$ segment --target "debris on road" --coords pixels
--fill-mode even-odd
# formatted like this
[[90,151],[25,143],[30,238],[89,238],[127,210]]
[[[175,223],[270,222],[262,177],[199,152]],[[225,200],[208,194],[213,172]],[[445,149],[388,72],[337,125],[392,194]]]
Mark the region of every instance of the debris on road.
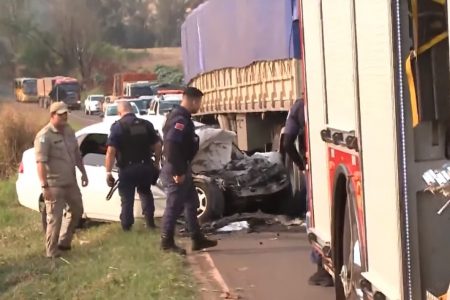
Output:
[[238,231],[249,228],[249,223],[246,221],[241,221],[239,222],[234,222],[227,225],[218,229],[217,228],[217,232],[227,232]]
[[297,230],[302,232],[305,230],[304,225],[304,221],[298,218],[293,219],[283,215],[276,215],[266,214],[259,211],[255,213],[245,213],[237,214],[208,223],[202,225],[202,231],[209,234],[239,231],[246,229],[248,233],[259,231],[276,231],[277,233],[281,231],[291,231]]

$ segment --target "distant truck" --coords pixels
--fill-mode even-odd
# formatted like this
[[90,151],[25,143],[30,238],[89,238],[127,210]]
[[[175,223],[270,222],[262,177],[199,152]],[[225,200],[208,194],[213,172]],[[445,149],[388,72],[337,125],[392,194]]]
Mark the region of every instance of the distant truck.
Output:
[[114,75],[113,90],[113,94],[109,97],[109,101],[112,102],[119,98],[126,97],[152,96],[153,95],[153,91],[151,87],[153,82],[157,79],[157,75],[153,73],[136,73],[128,72],[126,73],[119,73]]
[[59,76],[54,77],[50,77],[40,78],[37,81],[38,98],[39,106],[43,108],[47,108],[52,104],[50,103],[61,101],[67,104],[70,109],[81,109],[81,88],[80,84],[77,79],[69,77]]

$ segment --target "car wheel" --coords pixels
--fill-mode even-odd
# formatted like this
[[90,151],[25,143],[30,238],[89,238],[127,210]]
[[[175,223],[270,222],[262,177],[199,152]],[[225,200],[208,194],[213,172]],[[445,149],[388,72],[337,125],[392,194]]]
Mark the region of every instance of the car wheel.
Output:
[[198,218],[200,224],[206,223],[217,219],[222,217],[224,212],[225,206],[224,194],[218,187],[217,185],[212,182],[200,179],[194,179],[194,183],[197,194],[199,199]]

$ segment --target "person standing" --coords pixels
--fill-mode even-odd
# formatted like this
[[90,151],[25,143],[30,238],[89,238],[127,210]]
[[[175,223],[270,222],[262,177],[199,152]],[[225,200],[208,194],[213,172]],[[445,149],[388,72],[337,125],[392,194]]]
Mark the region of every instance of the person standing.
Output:
[[130,102],[124,101],[118,102],[118,113],[121,118],[112,125],[107,144],[108,145],[105,164],[107,175],[107,183],[110,187],[114,186],[115,180],[111,174],[116,159],[119,170],[119,178],[118,188],[121,199],[122,208],[120,218],[123,231],[130,231],[134,222],[134,211],[135,193],[137,189],[139,195],[147,227],[151,229],[155,229],[154,214],[155,208],[153,195],[151,191],[151,185],[156,183],[158,177],[161,152],[161,141],[159,136],[150,122],[136,117],[134,113]]
[[[292,105],[287,118],[284,133],[283,146],[287,154],[302,173],[305,171],[306,167],[305,150],[306,152],[305,141],[305,119],[304,104],[303,100],[299,99]],[[333,286],[333,279],[323,267],[323,261],[321,255],[314,250],[311,253],[311,259],[317,266],[317,270],[308,280],[309,285]],[[299,209],[300,214],[302,215],[306,214],[306,188],[305,193],[301,194]],[[299,152],[297,149],[295,142],[298,138]]]
[[[62,251],[67,251],[71,249],[71,243],[76,226],[78,225],[83,213],[83,206],[81,193],[77,183],[76,174],[76,166],[82,174],[81,179],[83,188],[88,185],[88,179],[73,129],[68,124],[68,109],[66,104],[62,102],[55,102],[50,107],[50,122],[37,133],[34,143],[38,174],[41,184],[42,191],[45,202],[47,216],[46,239],[46,256],[50,258],[59,257]],[[68,205],[68,210],[63,214],[65,206]]]
[[197,217],[197,210],[199,206],[199,199],[193,182],[191,166],[190,163],[199,149],[199,141],[198,137],[195,133],[194,123],[191,119],[191,114],[197,113],[200,108],[203,94],[200,90],[192,87],[187,87],[183,94],[181,105],[173,110],[169,115],[163,129],[164,139],[164,151],[165,161],[161,173],[161,179],[167,195],[167,202],[163,218],[161,244],[161,248],[166,251],[171,251],[182,255],[186,255],[186,250],[177,246],[174,241],[174,236],[176,221],[184,209],[184,213],[192,241],[192,250],[197,251],[206,248],[217,246],[217,241],[208,239],[202,234]]

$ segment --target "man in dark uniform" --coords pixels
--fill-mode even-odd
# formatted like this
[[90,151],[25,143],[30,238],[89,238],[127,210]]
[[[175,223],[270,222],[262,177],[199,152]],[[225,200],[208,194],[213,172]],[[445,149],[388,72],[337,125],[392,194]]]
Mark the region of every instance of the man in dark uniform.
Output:
[[163,129],[164,139],[164,151],[165,161],[161,173],[161,179],[166,191],[167,199],[166,207],[163,218],[161,244],[161,248],[166,251],[170,251],[185,255],[186,251],[175,244],[174,239],[176,220],[184,209],[184,214],[192,240],[192,250],[195,251],[216,246],[217,242],[206,238],[201,232],[197,217],[197,210],[199,206],[199,199],[193,183],[192,174],[190,163],[199,149],[199,141],[198,137],[195,133],[195,128],[190,115],[199,111],[203,94],[201,90],[191,87],[185,89],[180,107],[175,108],[168,116],[167,120]]
[[[119,181],[118,188],[121,199],[122,207],[120,218],[122,227],[124,231],[129,231],[134,223],[134,216],[133,211],[136,188],[139,195],[147,226],[152,229],[156,227],[154,221],[154,199],[151,190],[151,184],[155,184],[158,176],[159,161],[161,156],[162,147],[160,138],[151,123],[145,120],[136,117],[129,101],[120,101],[118,105],[118,112],[121,118],[112,125],[110,134],[107,143],[108,147],[106,157],[107,184],[112,187],[115,181],[111,173],[115,159],[119,170]],[[152,161],[152,155],[156,157]]]
[[[290,109],[286,122],[284,131],[283,146],[287,154],[302,173],[305,171],[306,162],[305,155],[306,150],[305,143],[305,119],[304,104],[303,100],[298,99]],[[322,258],[319,253],[313,250],[311,256],[312,261],[317,264],[317,272],[310,277],[308,282],[312,285],[329,286],[333,286],[333,279],[323,267]],[[301,213],[306,213],[306,194],[302,196]],[[295,142],[298,137],[298,144],[300,152],[297,149]]]

